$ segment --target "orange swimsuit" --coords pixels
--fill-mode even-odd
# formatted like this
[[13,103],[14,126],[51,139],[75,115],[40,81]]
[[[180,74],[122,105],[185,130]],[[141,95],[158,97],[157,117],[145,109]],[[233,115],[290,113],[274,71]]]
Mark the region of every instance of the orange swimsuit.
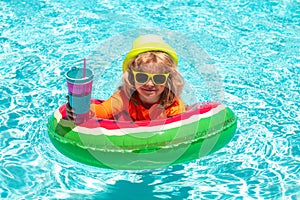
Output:
[[173,104],[165,109],[160,106],[159,103],[154,104],[148,109],[143,106],[142,103],[137,94],[134,94],[132,98],[129,100],[122,91],[119,90],[113,94],[109,99],[100,104],[92,104],[91,109],[95,114],[95,118],[113,119],[120,120],[134,120],[132,121],[148,120],[161,119],[173,116],[181,113],[185,111],[185,106],[183,102],[180,98],[176,98]]

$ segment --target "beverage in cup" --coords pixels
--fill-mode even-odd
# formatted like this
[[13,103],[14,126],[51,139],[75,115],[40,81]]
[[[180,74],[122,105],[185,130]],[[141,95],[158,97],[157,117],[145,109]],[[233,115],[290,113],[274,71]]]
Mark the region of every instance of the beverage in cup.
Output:
[[71,70],[66,73],[66,76],[68,88],[69,100],[70,105],[74,110],[75,118],[74,123],[79,124],[83,123],[87,121],[89,117],[90,107],[91,94],[92,90],[93,72],[85,67],[83,68],[79,68],[75,67],[71,68]]

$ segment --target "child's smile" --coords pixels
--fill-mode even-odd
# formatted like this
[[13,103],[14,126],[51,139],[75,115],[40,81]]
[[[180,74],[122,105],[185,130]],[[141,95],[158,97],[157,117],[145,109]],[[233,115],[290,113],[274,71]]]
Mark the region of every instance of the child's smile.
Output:
[[158,86],[154,84],[153,83],[150,79],[146,84],[142,85],[137,83],[135,83],[137,91],[142,102],[147,103],[155,103],[160,99],[160,95],[161,95],[165,88],[165,86]]

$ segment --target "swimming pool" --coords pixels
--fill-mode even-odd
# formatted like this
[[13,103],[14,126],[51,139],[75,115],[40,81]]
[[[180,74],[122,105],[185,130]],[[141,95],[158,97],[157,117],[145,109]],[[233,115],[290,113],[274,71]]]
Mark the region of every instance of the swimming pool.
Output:
[[[34,199],[38,198],[51,199],[59,198],[78,199],[300,199],[300,113],[299,108],[300,78],[300,2],[295,0],[275,1],[236,1],[232,2],[206,1],[169,1],[162,4],[152,1],[122,1],[112,4],[107,1],[77,1],[33,0],[17,1],[1,0],[0,5],[0,70],[0,165],[0,199]],[[111,79],[121,75],[121,63],[132,38],[143,32],[155,32],[163,34],[179,51],[180,63],[179,68],[186,80],[187,84],[184,96],[186,102],[216,100],[224,102],[235,111],[239,118],[238,131],[235,137],[226,147],[211,155],[193,162],[161,169],[142,171],[118,171],[94,168],[74,162],[57,152],[49,140],[46,127],[47,119],[54,109],[64,103],[67,90],[64,74],[72,65],[79,65],[83,57],[87,57],[92,67],[98,74],[95,84],[94,96],[103,99],[107,99],[120,82]],[[121,44],[113,48],[107,44]]]

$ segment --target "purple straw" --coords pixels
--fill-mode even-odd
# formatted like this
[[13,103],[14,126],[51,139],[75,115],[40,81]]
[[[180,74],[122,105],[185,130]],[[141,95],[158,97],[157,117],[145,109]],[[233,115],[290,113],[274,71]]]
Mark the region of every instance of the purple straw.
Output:
[[83,78],[87,77],[86,76],[86,58],[84,58],[84,65],[83,74]]

